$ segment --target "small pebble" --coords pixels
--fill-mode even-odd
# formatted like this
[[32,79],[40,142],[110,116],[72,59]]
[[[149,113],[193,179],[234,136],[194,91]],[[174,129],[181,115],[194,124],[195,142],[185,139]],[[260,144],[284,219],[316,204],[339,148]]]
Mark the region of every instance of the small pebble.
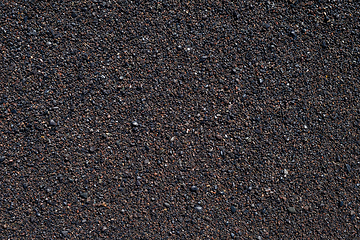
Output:
[[346,164],[346,168],[349,173],[351,172],[351,166],[348,164]]
[[56,126],[58,124],[53,120],[51,118],[50,122],[50,126]]
[[297,36],[295,32],[296,31],[291,31],[290,34],[291,37],[295,39],[297,38]]
[[294,207],[290,207],[286,210],[288,210],[288,212],[292,213],[296,213],[296,211]]
[[196,206],[195,209],[197,212],[200,212],[204,209],[200,206]]
[[89,192],[81,192],[80,195],[81,198],[86,199],[87,199],[89,194],[87,193]]
[[139,123],[137,121],[133,121],[132,124],[132,126],[137,127],[139,126]]
[[216,137],[217,140],[222,140],[224,138],[219,134],[217,134]]
[[94,150],[96,150],[94,146],[91,146],[89,150],[91,154],[92,153],[96,151]]
[[198,187],[196,186],[191,186],[190,191],[193,192],[197,192],[198,191]]
[[232,213],[235,213],[237,210],[235,206],[231,206],[230,208]]

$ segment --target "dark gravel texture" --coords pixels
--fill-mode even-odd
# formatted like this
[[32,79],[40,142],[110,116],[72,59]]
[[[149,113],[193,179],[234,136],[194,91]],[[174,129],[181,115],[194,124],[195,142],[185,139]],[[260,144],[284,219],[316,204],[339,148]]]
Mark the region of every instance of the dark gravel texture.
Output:
[[360,104],[359,88],[360,38],[360,1],[159,1],[97,0],[69,1],[1,0],[0,8],[0,239],[355,239],[359,238]]

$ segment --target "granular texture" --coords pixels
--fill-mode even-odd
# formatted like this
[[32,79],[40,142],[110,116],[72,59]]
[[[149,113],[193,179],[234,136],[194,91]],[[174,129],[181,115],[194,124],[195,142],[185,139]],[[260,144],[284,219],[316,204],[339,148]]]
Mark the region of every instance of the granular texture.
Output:
[[359,89],[360,37],[360,1],[247,1],[163,1],[97,0],[71,1],[3,0],[0,5],[0,236],[4,239],[359,239],[360,103]]

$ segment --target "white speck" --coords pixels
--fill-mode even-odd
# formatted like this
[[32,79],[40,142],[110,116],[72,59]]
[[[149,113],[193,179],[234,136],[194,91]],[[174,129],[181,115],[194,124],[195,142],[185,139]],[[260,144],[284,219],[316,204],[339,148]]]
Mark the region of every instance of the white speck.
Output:
[[196,211],[200,212],[204,209],[200,206],[196,206],[195,209]]
[[135,121],[133,121],[132,124],[134,126],[139,126],[139,123]]

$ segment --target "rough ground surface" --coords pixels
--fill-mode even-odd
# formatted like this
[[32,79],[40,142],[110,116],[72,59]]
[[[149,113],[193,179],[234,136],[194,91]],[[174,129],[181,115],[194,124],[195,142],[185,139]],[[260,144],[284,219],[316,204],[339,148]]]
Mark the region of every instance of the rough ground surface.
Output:
[[359,115],[360,1],[117,1],[113,0],[62,1],[4,0],[0,4],[0,234],[3,239],[305,239],[356,239],[359,235],[360,119]]

